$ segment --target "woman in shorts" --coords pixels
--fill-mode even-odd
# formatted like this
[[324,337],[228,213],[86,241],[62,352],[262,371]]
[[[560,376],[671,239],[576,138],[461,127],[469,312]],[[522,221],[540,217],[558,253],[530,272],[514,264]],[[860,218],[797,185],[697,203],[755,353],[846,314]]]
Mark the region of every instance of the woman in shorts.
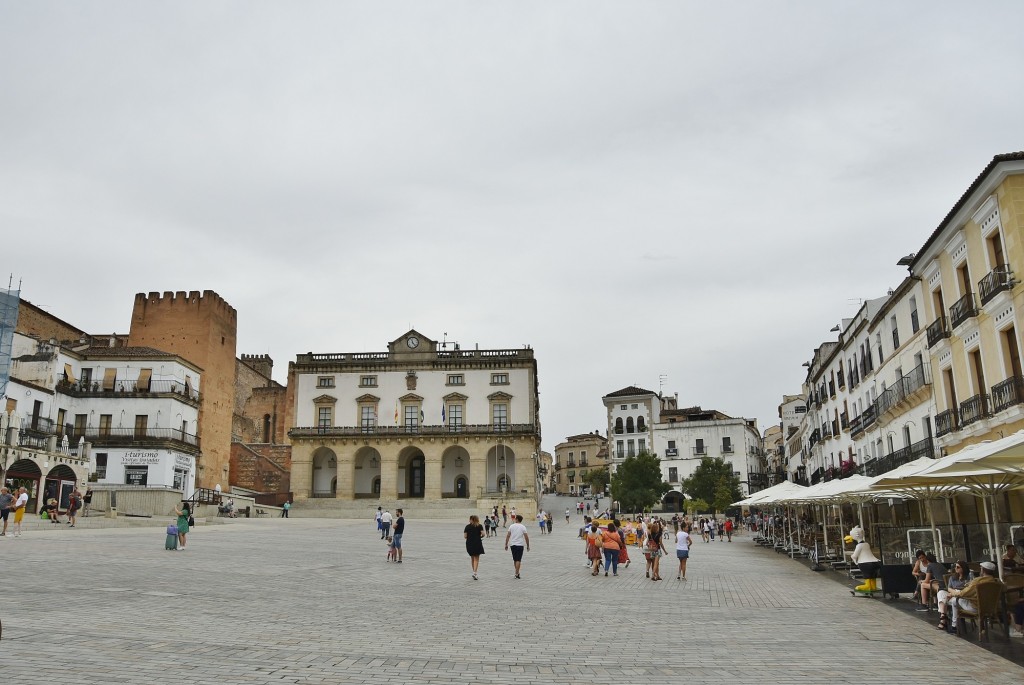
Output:
[[684,526],[676,533],[676,555],[679,562],[679,568],[677,572],[677,580],[686,580],[686,568],[691,541],[689,533],[688,526]]

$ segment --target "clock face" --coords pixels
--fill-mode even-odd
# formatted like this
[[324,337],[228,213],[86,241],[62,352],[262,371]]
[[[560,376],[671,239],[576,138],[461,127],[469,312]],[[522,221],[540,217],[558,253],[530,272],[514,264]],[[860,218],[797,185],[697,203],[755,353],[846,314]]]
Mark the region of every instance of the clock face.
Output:
[[410,349],[416,349],[420,343],[419,339],[415,336],[410,336],[407,340],[407,344]]

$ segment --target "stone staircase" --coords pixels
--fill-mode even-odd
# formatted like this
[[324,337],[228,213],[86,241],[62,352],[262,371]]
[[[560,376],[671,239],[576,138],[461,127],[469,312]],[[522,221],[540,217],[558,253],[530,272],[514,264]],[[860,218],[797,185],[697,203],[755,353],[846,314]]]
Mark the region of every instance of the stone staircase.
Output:
[[472,513],[482,517],[495,506],[500,510],[503,503],[509,508],[514,507],[530,522],[536,514],[536,502],[528,499],[448,499],[438,501],[414,498],[402,499],[361,499],[349,500],[329,498],[298,499],[292,506],[288,516],[298,518],[329,518],[374,520],[378,505],[394,513],[397,508],[402,508],[408,519],[452,519],[467,520]]

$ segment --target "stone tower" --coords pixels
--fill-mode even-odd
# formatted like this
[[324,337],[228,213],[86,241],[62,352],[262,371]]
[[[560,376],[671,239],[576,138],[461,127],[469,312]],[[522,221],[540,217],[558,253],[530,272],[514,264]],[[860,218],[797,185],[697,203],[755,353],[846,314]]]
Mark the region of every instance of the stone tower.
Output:
[[132,346],[146,346],[178,355],[202,368],[200,390],[202,397],[198,429],[202,454],[196,476],[196,487],[213,488],[216,484],[229,485],[232,417],[234,409],[237,312],[213,290],[201,292],[197,291],[136,294],[133,308],[128,344]]

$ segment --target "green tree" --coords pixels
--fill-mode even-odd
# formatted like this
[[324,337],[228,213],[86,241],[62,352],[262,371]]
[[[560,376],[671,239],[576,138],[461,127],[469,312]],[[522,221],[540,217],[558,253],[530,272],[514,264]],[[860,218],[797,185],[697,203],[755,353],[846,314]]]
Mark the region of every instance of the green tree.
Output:
[[707,502],[701,499],[686,499],[686,510],[689,516],[692,518],[699,512],[703,511],[707,511],[710,507]]
[[606,486],[610,483],[610,477],[608,467],[607,466],[589,471],[583,479],[584,482],[590,486],[590,492],[600,495],[604,495]]
[[640,511],[651,508],[671,487],[663,481],[659,458],[646,452],[642,452],[638,455],[628,457],[619,465],[611,478],[611,497],[618,502],[623,511]]
[[733,472],[732,465],[719,458],[713,458],[705,457],[701,462],[691,477],[686,479],[683,483],[683,492],[695,499],[702,500],[710,506],[714,512],[723,511],[734,502],[742,498],[740,487],[740,479]]

